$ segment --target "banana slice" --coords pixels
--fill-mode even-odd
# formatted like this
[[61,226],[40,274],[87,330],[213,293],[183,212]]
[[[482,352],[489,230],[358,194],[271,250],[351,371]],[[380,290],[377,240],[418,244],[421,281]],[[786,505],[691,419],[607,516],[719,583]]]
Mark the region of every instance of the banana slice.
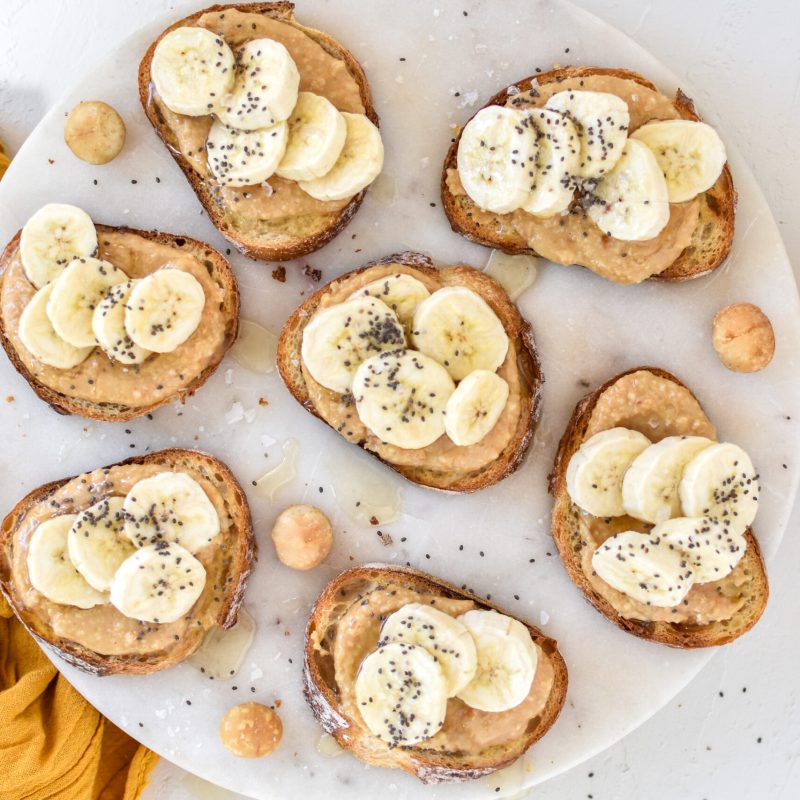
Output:
[[105,297],[95,308],[92,318],[92,328],[95,338],[100,346],[111,359],[126,364],[135,364],[143,362],[151,353],[135,344],[125,329],[125,319],[128,298],[134,286],[140,282],[136,280],[129,280],[111,287]]
[[361,664],[355,682],[355,697],[363,720],[373,735],[393,746],[407,746],[430,739],[442,728],[445,718],[448,694],[445,675],[437,660],[425,649],[415,645],[393,642],[379,647],[365,658]]
[[288,137],[288,126],[284,121],[271,127],[250,131],[237,130],[215,119],[210,129],[206,144],[209,167],[221,185],[239,187],[259,184],[273,175],[286,150]]
[[220,36],[204,28],[187,26],[182,26],[168,33],[158,42],[153,55],[151,66],[151,76],[157,92],[166,106],[174,112],[190,116],[210,115],[234,84],[235,64],[233,52]]
[[91,257],[74,259],[53,283],[53,288],[48,300],[46,311],[57,334],[63,339],[76,347],[89,347],[97,344],[92,325],[93,315],[95,310],[107,293],[110,287],[128,280],[126,274],[111,263]]
[[622,156],[611,171],[602,177],[594,192],[595,203],[589,207],[588,215],[606,234],[616,239],[627,241],[640,241],[652,239],[659,234],[668,223],[670,214],[667,184],[658,162],[647,146],[635,139],[628,139],[622,150]]
[[347,124],[344,117],[328,99],[310,92],[300,92],[295,106],[288,120],[288,147],[276,171],[277,175],[288,180],[307,181],[324,176],[332,169],[342,152],[347,134]]
[[510,213],[526,204],[534,180],[537,152],[536,129],[527,115],[514,109],[500,106],[488,106],[477,113],[467,124],[462,132],[457,151],[457,169],[466,193],[481,208],[497,214]]
[[28,575],[33,587],[49,600],[55,603],[86,609],[108,602],[108,597],[90,586],[72,563],[68,555],[68,533],[77,518],[73,513],[48,519],[38,525],[30,538],[26,560]]
[[610,537],[597,548],[592,556],[592,567],[600,578],[615,589],[644,604],[657,607],[672,607],[678,605],[692,587],[694,572],[683,552],[651,533],[647,534],[627,530]]
[[685,467],[700,451],[713,444],[713,440],[696,436],[671,436],[651,445],[644,450],[633,460],[625,473],[622,486],[623,505],[626,514],[650,523],[657,523],[681,515],[681,508],[678,487]]
[[509,395],[509,387],[506,381],[494,372],[487,370],[475,370],[464,378],[447,401],[445,413],[445,429],[448,436],[457,446],[468,446],[479,442],[493,429],[504,409]]
[[55,284],[51,283],[38,290],[23,311],[20,317],[18,333],[24,347],[36,358],[43,363],[56,368],[68,369],[82,363],[93,350],[92,346],[78,348],[65,341],[57,334],[47,313],[47,306]]
[[701,584],[722,579],[734,569],[746,551],[746,541],[742,535],[731,532],[729,528],[709,519],[684,517],[677,517],[666,521],[654,527],[650,534],[653,539],[658,538],[680,551],[687,561],[693,573],[693,583]]
[[443,671],[447,685],[448,697],[453,697],[473,679],[477,668],[477,654],[474,640],[467,628],[455,618],[433,607],[419,603],[409,603],[388,617],[381,628],[379,647],[394,642],[419,646],[428,651],[435,659]]
[[162,472],[138,482],[133,486],[124,500],[125,532],[133,543],[138,547],[163,541],[175,543],[194,553],[212,541],[220,533],[220,520],[215,507],[201,486],[185,472]]
[[96,253],[98,245],[95,226],[88,214],[76,206],[52,203],[44,206],[31,216],[22,229],[20,240],[20,256],[23,268],[28,278],[36,288],[41,288],[60,275],[73,258],[92,256]]
[[688,463],[683,473],[679,488],[679,495],[684,514],[690,517],[708,517],[728,528],[732,533],[743,534],[755,518],[758,506],[759,488],[758,476],[747,453],[738,446],[728,443],[717,443],[703,450]]
[[173,622],[188,613],[202,593],[206,580],[206,569],[188,550],[173,542],[160,541],[140,548],[124,561],[115,574],[110,591],[110,601],[123,615],[140,621],[156,623],[168,623]]
[[637,129],[631,136],[645,144],[653,153],[666,179],[670,202],[678,203],[690,200],[697,195],[711,188],[720,176],[727,158],[724,144],[715,130],[706,123],[688,120],[677,119],[650,122]]
[[398,273],[372,282],[353,293],[348,300],[366,296],[375,298],[384,303],[395,312],[400,321],[406,326],[411,324],[416,307],[424,300],[430,296],[430,292],[422,282],[410,275],[403,273]]
[[372,357],[361,364],[355,374],[352,390],[359,418],[381,441],[406,449],[419,449],[434,443],[445,431],[445,410],[447,401],[455,387],[447,371],[437,362],[421,353],[411,350],[395,350]]
[[346,199],[355,195],[372,183],[382,170],[384,158],[384,148],[379,130],[365,115],[340,112],[345,119],[347,130],[344,145],[338,158],[331,169],[323,176],[310,181],[300,181],[298,185],[305,192],[316,199],[323,201],[330,201]]
[[118,568],[136,549],[124,532],[123,497],[110,497],[102,500],[80,513],[72,524],[67,537],[67,547],[70,560],[89,585],[101,592],[109,591],[114,576]]
[[636,457],[650,446],[650,441],[642,433],[621,427],[616,427],[596,434],[584,442],[571,458],[566,473],[567,489],[572,501],[585,512],[598,517],[611,517],[625,514],[622,491],[623,478],[627,469]]
[[575,123],[580,141],[580,157],[576,172],[581,178],[592,179],[597,178],[611,171],[621,156],[628,134],[630,119],[627,103],[619,97],[609,93],[577,90],[567,90],[555,94],[547,101],[546,108],[566,114]]
[[297,102],[300,77],[295,63],[285,46],[272,39],[262,38],[249,41],[236,51],[235,84],[215,110],[219,119],[230,127],[246,131],[252,131],[273,126],[288,119]]
[[499,368],[505,359],[509,347],[508,337],[501,321],[485,300],[475,292],[465,287],[446,287],[438,290],[417,306],[413,319],[412,339],[415,347],[444,365],[454,380],[459,381],[475,370],[482,369],[493,371]]
[[176,268],[162,268],[142,279],[133,287],[128,298],[124,322],[126,331],[131,340],[140,347],[153,352],[162,353],[172,352],[189,338],[199,326],[205,304],[205,295],[202,285],[192,274]]
[[530,118],[538,130],[538,149],[536,167],[532,178],[529,196],[520,208],[533,216],[547,217],[552,216],[568,208],[572,200],[576,186],[576,176],[580,168],[581,152],[581,143],[577,128],[568,116],[560,112],[545,108],[536,108],[529,111]]
[[366,297],[346,301],[318,312],[304,329],[301,350],[302,361],[314,379],[323,386],[336,392],[345,393],[350,391],[356,370],[364,360],[377,353],[404,347],[406,343],[404,331],[395,313],[381,301]]
[[528,696],[536,671],[538,659],[536,647],[526,626],[514,619],[490,610],[471,610],[457,618],[465,626],[475,641],[477,652],[477,669],[474,679],[457,694],[458,698],[471,707],[482,711],[499,712],[516,707]]

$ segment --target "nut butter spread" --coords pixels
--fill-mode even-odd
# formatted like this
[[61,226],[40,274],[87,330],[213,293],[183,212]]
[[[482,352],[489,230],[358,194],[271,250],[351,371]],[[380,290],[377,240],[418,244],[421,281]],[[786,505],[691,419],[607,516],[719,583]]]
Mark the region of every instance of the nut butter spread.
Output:
[[128,365],[112,361],[97,347],[82,364],[68,369],[59,369],[43,364],[29,353],[19,338],[19,318],[36,291],[26,277],[17,247],[2,277],[0,288],[0,307],[5,324],[6,335],[26,368],[37,380],[63,395],[80,400],[137,407],[145,407],[176,394],[189,385],[212,363],[219,359],[226,346],[227,324],[221,308],[224,291],[212,278],[208,268],[195,257],[178,249],[123,231],[98,231],[99,258],[106,260],[123,270],[132,279],[142,278],[167,265],[189,272],[201,283],[205,296],[205,304],[198,328],[186,341],[172,352],[153,355],[139,365]]
[[[592,555],[599,545],[614,534],[630,530],[645,533],[654,526],[628,516],[596,518],[574,508],[579,522],[582,542],[581,566],[595,591],[612,605],[623,618],[647,621],[694,624],[703,624],[731,618],[744,603],[742,588],[751,578],[746,575],[744,560],[726,577],[718,581],[694,585],[679,606],[665,608],[646,605],[611,587],[595,574],[592,567]],[[703,436],[716,440],[716,430],[688,389],[644,370],[623,376],[600,396],[591,414],[584,440],[601,431],[619,426],[639,431],[655,443],[668,436],[684,435]]]
[[[343,60],[331,54],[300,27],[273,19],[263,14],[228,9],[204,14],[193,24],[217,33],[234,49],[253,39],[268,38],[281,43],[287,48],[300,73],[299,91],[309,91],[325,97],[340,111],[364,114],[365,109],[358,83]],[[305,192],[295,182],[273,175],[268,182],[270,189],[260,185],[237,187],[214,187],[215,199],[238,218],[264,226],[281,221],[281,229],[290,233],[301,232],[308,217],[318,217],[337,213],[348,204],[349,199],[334,201],[318,201]],[[161,114],[176,137],[179,149],[201,176],[208,177],[206,139],[212,123],[212,116],[192,117],[174,113],[162,103],[151,84],[151,95]],[[288,221],[295,217],[299,231],[294,231]]]
[[[430,604],[454,617],[476,608],[471,600],[453,599],[422,593],[391,583],[360,598],[355,598],[339,622],[333,647],[333,659],[336,683],[339,687],[342,709],[351,719],[360,720],[354,689],[356,676],[361,662],[376,646],[382,621],[390,614],[410,603]],[[554,670],[551,662],[540,646],[536,644],[538,657],[537,669],[528,696],[517,706],[505,712],[484,712],[471,708],[455,697],[448,700],[444,724],[441,730],[421,745],[427,750],[431,749],[449,752],[479,753],[491,747],[508,743],[520,738],[545,708],[554,680]]]
[[[519,236],[542,257],[560,264],[580,264],[617,283],[637,283],[668,268],[690,243],[699,218],[700,200],[696,198],[688,202],[670,205],[670,220],[658,236],[646,241],[624,241],[608,236],[587,216],[578,203],[569,212],[546,218],[537,217],[520,210],[502,216],[484,211],[475,205],[470,211],[472,221],[492,230]],[[632,80],[603,75],[594,75],[535,86],[535,95],[525,92],[509,96],[507,105],[518,108],[544,106],[551,95],[570,89],[611,93],[620,97],[628,104],[630,116],[630,133],[648,121],[681,118],[669,98]],[[455,196],[463,196],[465,192],[456,169],[450,168],[446,177],[448,189]]]
[[[506,357],[497,374],[509,384],[509,395],[506,405],[493,429],[475,445],[458,446],[444,434],[431,445],[418,449],[406,449],[384,443],[360,421],[352,396],[335,393],[317,383],[303,364],[302,370],[311,401],[322,418],[350,442],[361,444],[387,462],[400,466],[422,466],[435,471],[466,473],[479,469],[492,462],[502,453],[514,436],[521,421],[524,393],[530,393],[530,387],[518,361],[517,345],[511,337]],[[319,304],[318,310],[342,303],[355,291],[373,281],[391,275],[406,273],[420,280],[431,293],[445,286],[438,276],[432,276],[400,263],[376,266],[348,277],[341,281],[335,290],[325,295]]]
[[37,526],[50,518],[64,514],[78,513],[104,498],[112,496],[125,496],[138,481],[164,471],[165,467],[153,463],[120,465],[97,470],[72,479],[52,494],[29,508],[20,520],[14,535],[6,544],[6,557],[11,569],[11,590],[15,596],[15,605],[52,631],[53,636],[74,642],[103,655],[130,655],[150,653],[168,649],[198,628],[203,631],[215,625],[227,594],[226,582],[232,580],[230,562],[236,559],[238,540],[229,511],[232,503],[201,471],[182,467],[181,469],[198,482],[213,504],[220,518],[221,530],[219,535],[195,554],[207,572],[205,589],[189,614],[171,623],[157,624],[139,621],[125,616],[109,603],[86,609],[53,603],[33,588],[29,578],[26,561],[29,541]]

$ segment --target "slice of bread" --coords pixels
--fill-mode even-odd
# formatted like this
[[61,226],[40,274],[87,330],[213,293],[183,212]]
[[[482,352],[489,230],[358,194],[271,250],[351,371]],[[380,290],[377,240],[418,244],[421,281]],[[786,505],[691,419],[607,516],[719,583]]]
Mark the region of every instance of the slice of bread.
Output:
[[340,689],[337,685],[331,649],[336,637],[338,624],[350,606],[374,591],[390,585],[394,589],[407,589],[440,597],[469,600],[479,609],[492,609],[509,616],[514,616],[467,591],[414,569],[377,564],[367,564],[347,570],[332,580],[321,593],[312,611],[306,633],[303,679],[305,697],[321,725],[341,746],[366,763],[376,766],[401,769],[428,783],[459,782],[481,777],[511,764],[547,732],[558,717],[565,700],[568,681],[567,669],[556,642],[522,619],[533,639],[553,670],[552,688],[541,713],[529,721],[522,735],[508,743],[491,747],[479,753],[442,751],[424,747],[425,743],[391,748],[371,733],[361,720],[348,717],[340,702]]
[[437,276],[447,286],[466,286],[482,296],[498,316],[511,340],[516,344],[520,374],[524,380],[522,406],[515,431],[508,444],[496,459],[478,469],[467,471],[434,469],[424,465],[409,466],[391,463],[369,449],[365,441],[354,442],[412,482],[431,488],[459,492],[472,492],[496,483],[510,474],[521,464],[533,434],[539,416],[543,376],[533,337],[532,328],[497,281],[476,269],[462,265],[437,268],[427,256],[411,252],[403,252],[375,261],[339,277],[307,298],[288,319],[280,335],[277,358],[278,369],[285,384],[295,398],[306,410],[325,421],[313,404],[302,369],[301,348],[304,329],[325,297],[337,290],[343,281],[381,265],[396,264],[411,268],[410,272]]
[[358,84],[365,115],[376,125],[380,124],[366,76],[360,64],[348,50],[328,34],[302,25],[294,19],[294,4],[290,2],[258,2],[249,4],[214,5],[181,19],[165,30],[150,46],[141,61],[138,74],[139,96],[146,115],[186,176],[214,225],[242,253],[254,259],[269,261],[289,260],[318,250],[332,239],[346,226],[361,204],[367,190],[358,193],[339,211],[310,215],[254,230],[239,220],[229,204],[221,202],[217,191],[218,185],[213,175],[203,176],[181,152],[175,131],[152,97],[151,66],[155,47],[163,36],[178,27],[195,25],[205,13],[235,9],[246,13],[266,15],[300,30],[321,46],[327,53],[344,62],[349,73]]
[[[248,503],[241,487],[227,466],[215,457],[200,451],[174,448],[134,457],[101,469],[134,465],[156,465],[166,471],[184,471],[211,484],[223,500],[225,508],[220,535],[225,543],[225,556],[210,575],[203,593],[190,612],[197,624],[189,626],[186,633],[174,642],[171,637],[167,646],[152,651],[106,655],[58,635],[43,617],[25,604],[18,590],[13,567],[15,538],[30,511],[39,504],[44,503],[73,478],[66,478],[48,483],[35,489],[19,501],[5,518],[0,529],[0,589],[22,623],[39,642],[50,646],[70,664],[97,675],[126,674],[146,674],[165,669],[184,660],[198,648],[208,630],[216,626],[231,628],[237,620],[247,581],[256,560],[256,546]],[[93,613],[99,606],[83,612],[89,621],[94,619]]]
[[[691,394],[690,390],[674,375],[655,367],[640,367],[617,375],[578,403],[560,442],[549,482],[549,490],[554,499],[551,530],[562,560],[572,581],[578,586],[592,605],[620,628],[641,638],[680,648],[695,648],[722,645],[734,640],[750,629],[759,619],[767,603],[769,592],[766,571],[757,541],[751,528],[745,534],[747,549],[735,572],[716,584],[723,587],[734,574],[746,580],[742,585],[743,603],[731,618],[703,624],[676,623],[635,619],[622,617],[611,603],[595,590],[582,566],[586,543],[580,521],[581,512],[572,502],[567,490],[566,473],[570,459],[584,441],[593,410],[602,396],[622,378],[637,372],[646,371],[661,379],[675,383]],[[642,429],[642,433],[652,436],[652,430]]]
[[[700,195],[700,214],[690,243],[668,267],[657,274],[651,275],[650,280],[681,281],[693,279],[709,273],[721,265],[730,251],[734,232],[735,207],[737,198],[729,168],[726,164],[720,177],[711,189]],[[447,170],[457,168],[457,151],[460,138],[460,132],[452,144],[445,159],[441,182],[441,192],[444,209],[453,230],[474,242],[515,254],[522,253],[538,255],[512,226],[504,223],[505,215],[495,215],[493,225],[477,225],[471,214],[478,208],[467,195],[454,196],[447,185]],[[560,83],[568,79],[595,76],[608,76],[634,81],[650,90],[658,91],[656,86],[638,73],[629,70],[595,67],[574,67],[570,66],[530,76],[508,87],[491,98],[485,105],[505,105],[511,96],[550,83]],[[679,116],[688,120],[701,121],[691,99],[678,89],[672,102]]]
[[[144,242],[152,242],[172,248],[178,253],[191,255],[205,267],[213,281],[220,287],[224,295],[220,310],[225,326],[223,347],[208,362],[199,374],[184,382],[177,391],[147,403],[132,405],[115,402],[97,402],[75,396],[48,385],[31,372],[24,362],[8,330],[5,315],[0,312],[0,340],[13,366],[25,379],[37,395],[60,414],[72,414],[103,421],[126,421],[144,415],[165,404],[177,401],[183,402],[200,388],[214,372],[230,347],[235,341],[238,333],[240,298],[236,277],[228,261],[218,252],[203,242],[183,236],[155,231],[148,231],[96,224],[101,253],[103,246],[103,234],[114,233],[133,234]],[[4,286],[3,280],[6,271],[18,250],[21,230],[6,247],[0,258],[0,286]],[[150,359],[159,359],[157,353]]]

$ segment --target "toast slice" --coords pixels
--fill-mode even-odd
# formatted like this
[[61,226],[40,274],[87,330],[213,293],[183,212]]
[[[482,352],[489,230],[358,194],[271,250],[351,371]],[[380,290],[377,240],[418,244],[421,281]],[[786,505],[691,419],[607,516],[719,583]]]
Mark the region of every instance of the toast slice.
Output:
[[[693,279],[707,274],[721,266],[730,251],[733,239],[736,202],[737,198],[728,164],[713,187],[699,196],[700,204],[699,216],[689,244],[670,265],[656,274],[652,274],[649,279],[675,282]],[[511,225],[505,224],[508,215],[494,215],[489,224],[477,222],[475,212],[480,210],[468,196],[453,194],[448,186],[447,175],[448,169],[456,169],[460,132],[449,148],[444,165],[441,182],[441,194],[445,212],[454,231],[477,243],[515,254],[523,253],[539,255]],[[513,95],[530,91],[532,87],[595,76],[606,76],[633,81],[650,90],[658,91],[657,87],[641,75],[630,70],[595,67],[580,67],[568,66],[528,77],[508,87],[491,98],[485,105],[505,105]],[[702,121],[691,99],[679,90],[671,101],[679,118],[695,121]],[[491,215],[481,211],[481,218],[488,219]]]
[[[22,546],[17,538],[29,515],[38,505],[50,503],[61,487],[82,476],[54,481],[34,489],[17,503],[4,519],[0,531],[0,589],[22,623],[40,644],[49,646],[70,664],[98,676],[116,674],[147,674],[165,669],[184,660],[198,648],[208,630],[216,626],[229,628],[235,624],[248,580],[256,559],[256,546],[248,503],[241,487],[227,466],[214,456],[195,450],[174,448],[134,457],[84,475],[88,481],[114,474],[115,468],[156,467],[158,471],[183,471],[214,489],[223,504],[221,539],[224,556],[215,562],[213,551],[201,550],[197,555],[208,571],[206,587],[189,614],[194,624],[188,624],[180,636],[169,635],[163,646],[152,649],[132,648],[130,652],[106,654],[57,633],[46,616],[25,600],[31,593],[22,591],[15,550]],[[74,609],[76,613],[85,615],[86,624],[94,626],[128,620],[112,607],[97,606],[87,610]],[[147,624],[144,632],[176,624],[165,626]],[[44,609],[57,605],[45,600]],[[98,609],[106,610],[101,618],[97,616]]]
[[[376,766],[402,769],[426,783],[460,782],[481,777],[511,764],[547,732],[558,717],[565,700],[568,681],[567,669],[556,642],[523,620],[539,650],[540,667],[544,658],[552,670],[552,681],[549,694],[540,713],[528,721],[523,733],[513,740],[487,748],[480,752],[448,752],[419,745],[391,747],[370,733],[361,720],[348,715],[341,702],[341,690],[336,681],[332,651],[337,634],[337,625],[352,604],[361,603],[373,592],[384,589],[396,591],[410,590],[424,595],[470,601],[479,609],[492,609],[509,616],[513,616],[471,593],[415,569],[376,564],[367,564],[344,571],[329,583],[320,595],[312,611],[306,633],[303,680],[305,697],[318,721],[327,732],[336,738],[338,744],[366,763]],[[507,712],[496,715],[481,713],[481,724],[492,725],[491,718]]]
[[412,275],[432,276],[446,285],[466,286],[483,297],[500,319],[517,352],[517,362],[523,385],[520,411],[513,435],[499,456],[477,469],[460,470],[455,466],[448,469],[432,468],[424,463],[408,465],[391,462],[374,451],[378,437],[371,436],[358,441],[349,439],[411,481],[426,487],[457,492],[473,492],[498,482],[510,474],[522,463],[539,417],[543,376],[530,325],[522,316],[503,288],[492,278],[476,269],[462,265],[437,268],[427,256],[411,252],[403,252],[375,261],[339,277],[307,298],[288,319],[280,335],[277,356],[277,365],[284,383],[296,400],[308,411],[333,427],[316,408],[303,370],[301,348],[304,329],[323,300],[328,296],[338,292],[344,282],[386,265],[399,265]]
[[153,54],[160,38],[176,28],[195,25],[207,13],[239,11],[249,14],[264,15],[302,31],[329,54],[344,63],[349,74],[357,82],[365,115],[377,126],[379,122],[365,73],[356,58],[329,34],[301,25],[294,18],[294,4],[290,2],[258,2],[249,4],[214,5],[181,19],[165,30],[149,47],[140,63],[138,74],[139,97],[147,117],[183,171],[214,225],[240,252],[254,259],[269,261],[289,260],[318,250],[332,239],[345,227],[362,203],[366,189],[354,196],[344,207],[334,211],[328,210],[325,203],[318,203],[318,212],[294,218],[289,217],[253,226],[236,214],[234,208],[221,197],[219,185],[212,174],[203,175],[182,152],[171,116],[154,99],[154,90],[150,77]]
[[[235,341],[238,333],[240,298],[236,277],[228,261],[218,252],[203,242],[183,236],[160,232],[96,224],[101,257],[105,256],[108,239],[104,242],[104,236],[122,234],[133,243],[134,250],[140,240],[142,248],[151,243],[169,248],[177,255],[194,257],[208,272],[211,279],[221,290],[223,298],[219,308],[219,320],[223,327],[221,346],[204,361],[201,371],[192,370],[195,374],[180,381],[175,391],[163,394],[149,402],[145,401],[135,404],[116,402],[96,401],[72,395],[70,391],[50,385],[47,380],[34,373],[28,361],[33,357],[21,352],[22,346],[7,319],[5,313],[0,312],[0,340],[13,366],[25,379],[37,395],[60,414],[72,414],[103,421],[126,421],[146,414],[163,405],[178,400],[183,402],[200,388],[215,371],[225,354]],[[0,256],[0,299],[5,295],[7,273],[17,258],[21,230],[11,241]],[[82,374],[82,364],[72,370],[62,372],[72,375]],[[185,348],[191,343],[191,338],[180,348]],[[157,354],[148,360],[163,358]]]
[[[637,373],[647,373],[660,381],[675,384],[702,410],[693,394],[677,377],[661,369],[650,367],[640,367],[617,375],[578,403],[560,442],[552,471],[549,478],[549,490],[554,499],[551,529],[563,563],[571,579],[597,609],[620,628],[641,638],[680,648],[696,648],[722,645],[732,641],[746,632],[757,622],[764,610],[769,596],[768,580],[760,550],[752,529],[745,533],[747,548],[744,556],[734,571],[720,581],[693,587],[686,599],[691,600],[694,591],[711,587],[724,595],[730,586],[737,595],[736,609],[730,618],[702,624],[696,621],[681,623],[623,617],[608,598],[600,594],[593,585],[584,563],[588,541],[581,522],[582,513],[572,502],[567,490],[566,473],[570,459],[586,438],[593,412],[602,398],[622,380]],[[614,424],[637,429],[653,440],[654,430],[642,414],[637,421],[635,412],[628,418],[623,417]],[[659,436],[681,434],[681,430],[663,430]],[[659,412],[651,406],[647,406],[647,415]]]

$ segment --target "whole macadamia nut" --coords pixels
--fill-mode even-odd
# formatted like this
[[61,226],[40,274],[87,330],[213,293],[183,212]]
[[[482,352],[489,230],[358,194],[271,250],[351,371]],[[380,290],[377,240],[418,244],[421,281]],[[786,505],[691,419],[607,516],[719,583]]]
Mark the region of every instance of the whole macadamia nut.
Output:
[[256,758],[271,754],[276,750],[282,738],[283,728],[280,718],[273,709],[259,703],[252,702],[238,705],[232,708],[223,716],[219,730],[220,739],[225,747],[237,756],[245,758]]
[[754,372],[764,369],[771,361],[775,348],[775,339],[772,326],[768,318],[758,306],[748,303],[736,303],[728,306],[719,311],[714,318],[712,326],[712,339],[713,345],[722,363],[730,370],[740,372]]
[[280,561],[287,566],[299,570],[306,570],[316,567],[328,556],[333,543],[333,534],[330,522],[325,514],[314,506],[298,504],[290,506],[279,515],[272,530],[272,538]]

